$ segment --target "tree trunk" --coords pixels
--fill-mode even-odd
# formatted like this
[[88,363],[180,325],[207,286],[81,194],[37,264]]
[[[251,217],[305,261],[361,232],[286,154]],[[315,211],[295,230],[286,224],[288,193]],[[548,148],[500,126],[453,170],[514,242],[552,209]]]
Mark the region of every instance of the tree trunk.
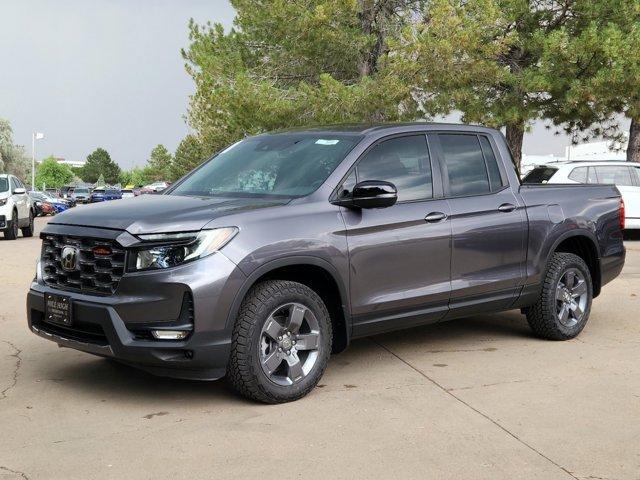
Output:
[[519,175],[521,169],[522,151],[524,132],[524,122],[520,122],[510,123],[506,125],[506,137],[507,143],[512,155],[514,164]]
[[629,141],[627,149],[627,161],[636,162],[640,162],[640,119],[636,119],[632,119],[629,134]]

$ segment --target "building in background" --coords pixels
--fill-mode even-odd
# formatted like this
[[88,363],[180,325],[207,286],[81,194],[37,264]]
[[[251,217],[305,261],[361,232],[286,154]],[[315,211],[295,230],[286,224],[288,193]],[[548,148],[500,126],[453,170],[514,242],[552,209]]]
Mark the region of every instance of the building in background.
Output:
[[54,157],[54,158],[58,164],[61,164],[66,165],[72,167],[83,167],[85,164],[85,160],[66,160],[65,158],[61,157]]

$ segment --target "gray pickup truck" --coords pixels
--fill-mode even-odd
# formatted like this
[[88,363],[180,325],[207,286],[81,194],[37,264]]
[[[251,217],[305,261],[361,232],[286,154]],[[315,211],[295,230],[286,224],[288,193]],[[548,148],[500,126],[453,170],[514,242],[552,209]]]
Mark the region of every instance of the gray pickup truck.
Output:
[[502,134],[481,126],[418,124],[329,127],[266,134],[245,139],[224,150],[159,195],[151,195],[74,209],[53,218],[42,232],[42,255],[26,301],[30,330],[63,346],[111,358],[159,375],[212,380],[226,376],[242,395],[271,404],[298,399],[314,388],[326,368],[330,353],[344,350],[353,338],[476,314],[520,308],[535,334],[550,340],[572,339],[586,326],[593,298],[621,271],[625,257],[622,235],[624,208],[617,188],[607,185],[521,185]]

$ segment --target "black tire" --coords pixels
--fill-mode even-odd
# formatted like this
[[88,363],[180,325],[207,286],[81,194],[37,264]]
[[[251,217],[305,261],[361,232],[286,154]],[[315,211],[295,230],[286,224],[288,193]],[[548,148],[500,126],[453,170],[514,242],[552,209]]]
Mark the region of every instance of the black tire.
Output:
[[29,222],[28,226],[21,229],[22,235],[24,237],[33,237],[34,231],[34,216],[32,211],[30,209],[29,216]]
[[4,235],[5,239],[10,240],[15,240],[18,235],[18,219],[17,212],[13,211],[12,218],[10,225],[8,225],[6,231],[5,229]]
[[[584,260],[576,255],[568,253],[554,253],[550,259],[537,302],[526,310],[527,321],[536,335],[542,338],[552,340],[568,340],[577,336],[584,328],[588,320],[593,296],[593,287],[590,272]],[[586,287],[586,301],[580,319],[573,319],[575,325],[567,325],[562,322],[558,310],[562,308],[562,300],[558,300],[556,294],[559,283],[567,272],[579,270],[583,277]]]
[[[324,373],[331,352],[332,336],[332,324],[327,308],[318,294],[308,287],[297,282],[278,280],[269,280],[254,286],[248,293],[242,303],[233,331],[230,359],[227,370],[227,377],[234,389],[245,397],[261,402],[273,404],[296,400],[308,394],[316,385]],[[298,304],[309,310],[316,319],[319,333],[317,345],[317,356],[311,369],[304,377],[287,386],[274,383],[264,370],[261,361],[261,347],[265,324],[278,309],[287,304]]]

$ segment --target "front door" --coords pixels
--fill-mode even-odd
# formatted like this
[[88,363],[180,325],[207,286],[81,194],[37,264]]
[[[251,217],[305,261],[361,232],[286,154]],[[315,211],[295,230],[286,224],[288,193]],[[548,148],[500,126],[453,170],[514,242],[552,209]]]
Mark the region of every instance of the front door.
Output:
[[509,186],[504,167],[498,163],[493,146],[488,136],[470,134],[442,133],[432,135],[443,172],[444,188],[451,212],[452,243],[450,316],[459,316],[484,310],[491,311],[507,308],[513,302],[524,279],[526,228],[526,218],[522,205]]
[[357,182],[368,180],[382,180],[392,182],[398,188],[398,201],[396,205],[381,209],[341,209],[346,224],[350,263],[350,291],[354,337],[436,321],[445,315],[448,308],[450,285],[450,228],[448,203],[442,197],[442,187],[439,174],[435,175],[425,134],[411,134],[383,140],[372,146],[359,160],[356,167],[348,177],[343,190],[347,192]]

